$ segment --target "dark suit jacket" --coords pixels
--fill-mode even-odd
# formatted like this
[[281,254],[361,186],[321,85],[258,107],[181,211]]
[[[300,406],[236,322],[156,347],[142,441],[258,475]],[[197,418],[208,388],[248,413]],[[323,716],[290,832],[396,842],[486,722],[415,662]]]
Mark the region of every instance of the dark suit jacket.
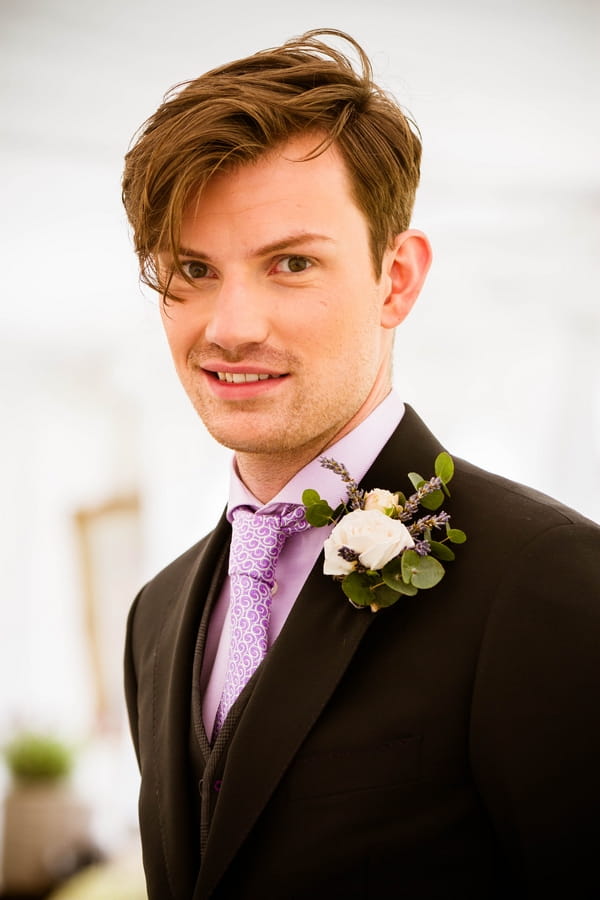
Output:
[[[439,586],[376,613],[352,608],[333,579],[323,576],[319,558],[269,655],[239,699],[212,753],[200,722],[199,674],[208,607],[220,587],[230,530],[226,521],[143,588],[132,609],[127,635],[126,686],[133,737],[141,769],[140,820],[150,900],[217,898],[396,898],[581,897],[600,897],[598,822],[600,815],[599,643],[600,639],[600,528],[551,499],[457,460],[451,499],[445,504],[455,525],[469,534]],[[409,408],[361,485],[412,492],[405,473],[416,470],[428,478],[441,446]]]

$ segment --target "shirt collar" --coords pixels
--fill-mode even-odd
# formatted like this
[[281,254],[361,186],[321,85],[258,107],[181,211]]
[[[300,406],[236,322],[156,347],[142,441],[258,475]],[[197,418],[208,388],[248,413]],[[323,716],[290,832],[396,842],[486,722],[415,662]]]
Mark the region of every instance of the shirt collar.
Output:
[[[404,405],[393,389],[370,414],[350,432],[328,448],[323,455],[333,458],[344,465],[355,480],[360,482],[401,420],[404,413]],[[239,477],[234,457],[231,464],[229,499],[227,507],[227,518],[231,522],[233,510],[239,506],[248,506],[263,514],[275,514],[281,504],[300,503],[303,490],[309,487],[315,489],[334,509],[345,497],[345,489],[338,475],[322,467],[318,456],[300,470],[269,503],[264,505],[252,494]]]

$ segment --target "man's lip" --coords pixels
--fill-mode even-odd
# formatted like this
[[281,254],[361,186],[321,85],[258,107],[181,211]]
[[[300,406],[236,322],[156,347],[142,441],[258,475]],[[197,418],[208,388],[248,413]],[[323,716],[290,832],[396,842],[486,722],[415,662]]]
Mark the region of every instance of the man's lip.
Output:
[[280,390],[280,386],[287,381],[289,373],[282,373],[268,372],[256,366],[241,367],[228,365],[221,368],[219,363],[219,368],[205,365],[199,368],[211,393],[216,397],[229,402],[247,401],[267,396]]
[[276,371],[267,366],[262,366],[255,364],[238,364],[234,365],[220,362],[203,363],[202,368],[206,371],[215,374],[218,372],[255,374],[266,374],[275,377],[288,373]]
[[283,372],[277,372],[266,368],[253,365],[239,365],[235,366],[216,363],[218,364],[201,366],[208,375],[217,379],[220,383],[227,384],[240,384],[262,382],[281,378],[289,373]]

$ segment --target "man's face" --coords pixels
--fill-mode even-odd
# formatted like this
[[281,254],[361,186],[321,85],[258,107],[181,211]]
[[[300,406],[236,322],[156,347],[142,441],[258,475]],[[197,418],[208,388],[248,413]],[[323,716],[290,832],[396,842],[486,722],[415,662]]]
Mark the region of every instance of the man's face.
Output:
[[392,331],[381,326],[381,308],[390,288],[390,276],[375,277],[370,251],[367,222],[352,199],[345,166],[335,147],[310,161],[298,161],[319,142],[314,136],[295,138],[257,163],[213,177],[197,202],[190,204],[182,224],[180,260],[193,281],[193,288],[175,274],[170,290],[182,300],[170,301],[163,307],[163,321],[178,375],[195,408],[211,434],[224,445],[242,453],[264,454],[306,462],[326,447],[338,433],[361,420],[388,391]]

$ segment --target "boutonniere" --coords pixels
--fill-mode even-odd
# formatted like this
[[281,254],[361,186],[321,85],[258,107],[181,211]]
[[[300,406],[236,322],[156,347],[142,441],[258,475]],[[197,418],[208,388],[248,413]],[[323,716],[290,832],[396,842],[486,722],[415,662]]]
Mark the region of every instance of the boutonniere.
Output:
[[323,457],[319,460],[322,466],[338,474],[346,486],[347,499],[335,510],[313,489],[304,490],[302,497],[308,523],[318,528],[335,522],[335,527],[324,544],[325,560],[323,572],[341,582],[342,590],[355,607],[370,607],[373,612],[392,605],[403,596],[415,596],[420,589],[429,589],[438,584],[445,574],[444,563],[455,559],[455,555],[449,544],[463,544],[467,537],[462,530],[450,527],[450,515],[441,508],[446,496],[451,496],[447,485],[454,475],[454,463],[449,454],[443,451],[436,459],[434,465],[435,475],[427,481],[414,471],[408,474],[415,492],[407,498],[401,493],[377,488],[367,492],[360,489],[345,467],[334,459]]

